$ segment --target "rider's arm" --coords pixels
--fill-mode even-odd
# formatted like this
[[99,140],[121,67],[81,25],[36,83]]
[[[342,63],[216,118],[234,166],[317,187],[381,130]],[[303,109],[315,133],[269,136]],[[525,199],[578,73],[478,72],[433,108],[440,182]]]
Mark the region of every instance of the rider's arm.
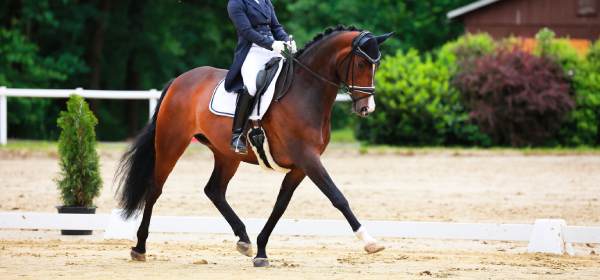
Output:
[[277,18],[275,13],[274,8],[270,0],[267,0],[271,8],[271,23],[270,25],[272,32],[273,35],[276,40],[285,41],[289,41],[289,37],[283,27],[279,22]]
[[244,5],[240,3],[242,1],[229,1],[228,6],[228,13],[230,18],[234,24],[239,34],[247,40],[260,46],[267,49],[272,50],[272,45],[274,41],[270,38],[261,34],[254,29],[251,24],[246,14]]

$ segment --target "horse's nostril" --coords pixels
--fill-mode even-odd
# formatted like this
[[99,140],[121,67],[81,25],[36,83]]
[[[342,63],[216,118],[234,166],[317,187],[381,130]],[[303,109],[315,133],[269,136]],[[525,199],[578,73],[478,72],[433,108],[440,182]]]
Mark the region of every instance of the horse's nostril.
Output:
[[369,113],[369,108],[367,107],[363,107],[362,109],[361,107],[360,114],[362,117],[366,117]]

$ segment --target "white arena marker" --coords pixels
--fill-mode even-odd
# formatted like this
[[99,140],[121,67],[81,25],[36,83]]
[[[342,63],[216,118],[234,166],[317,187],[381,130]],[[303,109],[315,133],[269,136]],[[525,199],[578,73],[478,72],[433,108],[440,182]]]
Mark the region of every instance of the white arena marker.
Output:
[[567,226],[565,220],[561,219],[537,219],[534,225],[528,246],[528,253],[540,253],[563,254],[567,253],[570,255],[574,254],[571,244],[565,242],[565,234]]
[[104,239],[122,239],[135,240],[137,230],[141,222],[141,215],[136,217],[131,218],[125,221],[122,216],[122,209],[114,209],[111,213],[107,227],[104,234]]

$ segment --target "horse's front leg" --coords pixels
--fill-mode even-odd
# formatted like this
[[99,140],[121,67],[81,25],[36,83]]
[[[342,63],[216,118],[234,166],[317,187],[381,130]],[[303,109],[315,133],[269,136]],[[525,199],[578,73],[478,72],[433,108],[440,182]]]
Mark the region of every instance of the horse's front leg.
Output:
[[317,186],[330,201],[344,216],[350,225],[357,238],[364,242],[364,250],[369,254],[381,251],[386,248],[382,245],[379,245],[376,241],[359,222],[350,208],[348,201],[337,187],[322,164],[319,155],[309,155],[302,163],[302,168],[305,173]]
[[305,177],[305,175],[300,169],[294,169],[286,174],[281,186],[274,208],[266,223],[257,238],[257,245],[258,249],[257,254],[253,262],[255,267],[264,267],[269,265],[266,252],[266,246],[269,238],[274,228],[286,209],[295,190]]

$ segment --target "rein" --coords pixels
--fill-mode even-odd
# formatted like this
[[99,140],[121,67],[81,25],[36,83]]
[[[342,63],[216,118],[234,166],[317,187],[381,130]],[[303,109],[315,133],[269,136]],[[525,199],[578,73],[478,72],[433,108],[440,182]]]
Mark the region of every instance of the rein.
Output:
[[292,60],[306,70],[311,74],[322,81],[327,83],[339,89],[340,87],[339,83],[336,83],[329,80],[316,72],[309,67],[302,63],[302,62],[292,55],[291,58]]
[[[339,90],[341,87],[346,93],[350,93],[350,97],[354,103],[362,99],[368,98],[375,95],[375,88],[374,84],[366,87],[362,86],[355,86],[354,83],[355,78],[354,63],[356,56],[360,56],[368,60],[372,65],[373,72],[372,79],[372,83],[374,83],[375,73],[376,68],[381,59],[381,53],[379,53],[377,58],[372,58],[361,49],[362,44],[369,40],[370,32],[363,31],[358,36],[353,39],[352,45],[352,49],[342,61],[341,65],[348,59],[350,59],[346,72],[346,79],[340,83],[336,83],[322,76],[303,63],[290,52],[285,52],[286,59],[290,59],[295,63],[299,65],[310,73],[310,74],[324,82],[335,87]],[[351,93],[358,92],[366,95],[358,98],[353,98]],[[346,82],[350,76],[351,78],[351,83],[350,85]]]

